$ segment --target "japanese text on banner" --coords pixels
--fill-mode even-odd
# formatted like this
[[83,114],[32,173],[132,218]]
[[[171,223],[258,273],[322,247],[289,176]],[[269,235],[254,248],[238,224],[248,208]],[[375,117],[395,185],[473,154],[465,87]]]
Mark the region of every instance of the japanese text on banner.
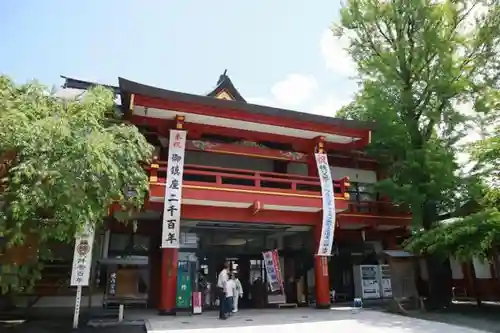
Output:
[[263,258],[269,284],[271,291],[276,291],[281,289],[281,285],[279,267],[279,262],[275,264],[275,260],[273,255],[273,251],[263,252]]
[[322,195],[323,216],[321,234],[317,255],[322,256],[327,256],[331,255],[334,237],[335,226],[336,222],[335,199],[333,179],[332,178],[330,168],[328,162],[328,158],[326,154],[315,154],[316,162],[320,179]]
[[185,153],[186,135],[186,131],[178,130],[170,130],[169,148],[167,170],[167,179],[165,191],[162,232],[162,248],[179,248],[181,205],[184,161]]
[[74,254],[70,284],[72,286],[88,286],[89,284],[90,275],[92,260],[92,253],[94,238],[94,231],[93,227],[87,226],[82,232],[75,237],[75,245]]

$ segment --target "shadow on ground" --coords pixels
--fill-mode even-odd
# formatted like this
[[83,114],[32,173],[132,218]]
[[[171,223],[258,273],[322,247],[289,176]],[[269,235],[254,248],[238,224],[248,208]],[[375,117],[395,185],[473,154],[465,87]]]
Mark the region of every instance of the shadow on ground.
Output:
[[106,327],[94,327],[86,325],[90,318],[103,317],[109,316],[101,309],[97,309],[90,311],[84,309],[80,317],[79,324],[79,328],[75,330],[72,329],[73,313],[71,308],[39,308],[28,311],[22,310],[6,313],[0,313],[0,321],[22,319],[26,322],[19,324],[0,323],[0,333],[64,333],[68,332],[77,333],[131,333],[142,333],[146,332],[144,325],[137,326],[125,325],[118,325]]
[[480,308],[476,304],[466,303],[456,303],[451,305],[448,309],[432,312],[410,311],[409,313],[411,317],[445,323],[482,330],[489,332],[500,333],[500,304],[483,304]]
[[145,333],[146,331],[143,326],[127,326],[123,325],[119,326],[103,327],[94,327],[82,325],[78,330],[72,330],[72,321],[27,321],[26,323],[18,325],[0,325],[0,332],[5,333],[64,333],[68,332],[77,333],[130,333]]

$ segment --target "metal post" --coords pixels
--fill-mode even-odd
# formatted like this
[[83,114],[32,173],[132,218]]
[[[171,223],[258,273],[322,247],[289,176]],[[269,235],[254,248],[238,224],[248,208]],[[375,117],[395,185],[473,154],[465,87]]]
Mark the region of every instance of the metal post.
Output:
[[124,316],[124,305],[123,303],[119,305],[119,309],[118,322],[123,322]]
[[73,322],[73,327],[74,329],[78,328],[78,324],[79,318],[80,309],[82,294],[82,286],[78,286],[77,289],[75,300],[75,306]]

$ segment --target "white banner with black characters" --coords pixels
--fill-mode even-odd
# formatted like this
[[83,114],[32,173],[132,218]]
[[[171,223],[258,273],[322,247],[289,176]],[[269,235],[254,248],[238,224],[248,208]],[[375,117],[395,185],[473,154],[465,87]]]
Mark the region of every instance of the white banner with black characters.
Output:
[[75,238],[75,245],[74,254],[71,277],[71,286],[88,286],[89,284],[90,275],[92,262],[92,253],[94,238],[94,228],[90,226],[86,226],[82,232],[78,234]]
[[167,180],[165,190],[163,218],[162,231],[162,239],[161,248],[180,248],[180,228],[181,206],[183,175],[186,142],[187,132],[182,130],[170,130],[168,160],[166,176]]
[[334,236],[336,220],[335,198],[333,181],[327,155],[325,154],[315,154],[315,157],[321,186],[322,196],[323,216],[321,234],[317,256],[330,256],[332,251]]

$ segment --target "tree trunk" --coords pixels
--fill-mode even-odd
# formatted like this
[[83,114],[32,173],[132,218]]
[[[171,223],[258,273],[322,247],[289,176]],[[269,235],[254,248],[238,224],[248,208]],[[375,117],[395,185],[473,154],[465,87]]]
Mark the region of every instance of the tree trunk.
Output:
[[[427,255],[426,260],[428,276],[428,288],[429,294],[427,308],[429,311],[442,309],[448,307],[451,303],[453,298],[452,291],[452,276],[449,258],[444,258],[441,256],[434,254],[432,255]],[[424,209],[423,220],[423,227],[427,230],[431,229],[438,220],[437,209],[436,203],[432,202],[426,202]]]
[[430,255],[426,257],[426,261],[428,274],[428,285],[429,293],[427,308],[429,311],[442,309],[447,307],[451,304],[453,296],[452,293],[452,288],[451,269],[449,260],[435,255]]

